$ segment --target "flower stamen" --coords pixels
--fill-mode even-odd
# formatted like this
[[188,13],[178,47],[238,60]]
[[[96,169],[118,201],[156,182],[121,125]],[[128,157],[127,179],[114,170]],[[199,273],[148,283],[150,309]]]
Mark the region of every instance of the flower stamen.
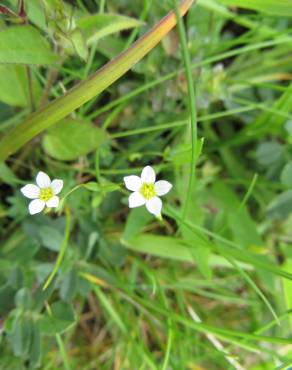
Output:
[[53,191],[51,187],[47,187],[49,188],[44,188],[40,189],[39,199],[45,202],[49,201],[53,196],[54,195]]
[[156,192],[155,187],[153,183],[145,183],[141,185],[140,192],[142,195],[146,200],[150,200],[152,198],[156,196]]

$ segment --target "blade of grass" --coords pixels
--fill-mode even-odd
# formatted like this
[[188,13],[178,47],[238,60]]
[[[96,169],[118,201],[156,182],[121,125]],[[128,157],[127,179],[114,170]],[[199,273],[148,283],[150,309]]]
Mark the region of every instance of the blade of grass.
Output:
[[[287,272],[268,262],[262,260],[248,251],[243,249],[235,243],[203,227],[194,224],[189,222],[182,223],[190,230],[191,230],[199,236],[204,235],[210,237],[216,241],[220,242],[220,244],[214,244],[210,242],[210,247],[217,252],[223,256],[234,257],[236,260],[250,264],[254,266],[273,273],[283,277],[287,279],[292,280],[292,274]],[[182,219],[175,210],[169,207],[165,207],[164,212],[166,215],[174,219],[179,225]]]
[[[170,318],[176,322],[180,323],[193,329],[203,333],[211,333],[216,335],[224,340],[229,341],[229,339],[234,340],[238,340],[239,346],[240,340],[247,340],[259,342],[273,343],[284,344],[288,344],[292,341],[288,338],[284,338],[280,337],[257,335],[253,334],[244,332],[236,331],[229,329],[220,328],[207,324],[195,322],[178,314],[168,311],[156,305],[151,302],[147,302],[143,299],[143,305]],[[138,302],[141,300],[137,297]]]
[[167,370],[169,362],[170,354],[172,346],[173,340],[173,331],[171,323],[171,320],[168,320],[168,335],[167,340],[166,351],[162,367],[162,370]]
[[110,302],[102,291],[97,285],[93,285],[94,291],[98,299],[101,303],[110,316],[122,333],[127,333],[127,329],[124,323],[121,318],[113,307]]
[[[167,129],[183,126],[189,125],[189,119],[184,119],[186,120],[181,120],[163,124],[153,126],[149,126],[138,129],[124,131],[122,132],[113,133],[109,136],[113,139],[124,137],[141,134],[155,131],[164,130],[169,130]],[[224,117],[250,111],[257,109],[256,107],[250,106],[248,107],[244,107],[236,108],[231,110],[205,115],[201,117],[198,117],[197,122],[202,122],[210,120],[213,120]]]
[[277,322],[278,325],[280,325],[280,322],[277,314],[269,301],[263,293],[257,286],[249,276],[232,258],[228,257],[226,257],[229,262],[236,268],[239,273],[246,281],[252,288],[256,293],[262,300]]
[[183,206],[182,215],[182,222],[185,220],[190,202],[193,187],[194,187],[196,165],[197,155],[197,117],[196,102],[196,98],[191,66],[191,61],[188,49],[187,42],[186,32],[180,15],[178,6],[175,0],[175,12],[177,20],[177,24],[180,41],[182,50],[182,55],[185,67],[185,73],[187,82],[188,96],[188,110],[190,115],[191,135],[191,158],[190,173],[187,191]]
[[[206,336],[208,339],[214,346],[217,350],[225,354],[224,355],[224,356],[229,363],[237,370],[246,370],[233,358],[234,357],[227,352],[221,342],[217,340],[215,336],[211,334],[207,334]],[[202,322],[202,321],[198,315],[191,306],[188,306],[188,310],[190,315],[195,322]]]

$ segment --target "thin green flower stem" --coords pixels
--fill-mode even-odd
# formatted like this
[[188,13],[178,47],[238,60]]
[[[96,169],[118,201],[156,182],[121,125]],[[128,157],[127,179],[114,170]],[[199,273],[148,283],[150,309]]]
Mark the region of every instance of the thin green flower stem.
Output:
[[90,50],[88,60],[85,66],[83,74],[85,79],[86,78],[87,78],[92,67],[94,61],[95,55],[97,48],[98,42],[96,41],[92,46]]
[[100,0],[99,11],[100,14],[104,13],[105,9],[105,6],[106,0]]
[[278,324],[278,321],[282,321],[286,319],[290,315],[292,315],[292,309],[289,309],[289,310],[285,312],[278,316],[278,320],[277,320],[272,320],[267,323],[263,326],[254,331],[254,334],[259,334],[269,330],[277,324]]
[[[252,44],[245,47],[238,48],[213,56],[209,57],[202,61],[194,63],[191,66],[192,69],[205,66],[216,62],[256,50],[275,46],[280,44],[287,43],[291,43],[291,37],[280,37],[279,39],[266,41]],[[157,80],[151,81],[139,87],[125,95],[105,105],[101,108],[99,110],[95,110],[91,115],[87,115],[89,119],[93,119],[101,114],[110,110],[117,105],[121,103],[129,100],[139,95],[148,90],[165,82],[172,79],[182,73],[185,70],[182,68],[163,76]]]
[[60,249],[55,265],[52,271],[46,281],[43,287],[43,290],[46,290],[54,278],[58,271],[62,263],[68,244],[70,234],[71,220],[71,215],[70,211],[68,207],[66,207],[65,210],[66,219],[65,232],[64,238],[61,246]]
[[195,177],[197,144],[197,121],[196,98],[194,84],[192,74],[191,61],[188,49],[187,42],[187,38],[185,28],[181,16],[180,16],[177,2],[175,2],[175,12],[177,20],[177,24],[179,35],[182,51],[182,56],[184,61],[188,92],[188,108],[190,116],[191,134],[191,163],[190,174],[187,192],[184,203],[182,213],[182,221],[184,221],[187,214],[193,187],[194,187]]
[[173,332],[172,323],[170,319],[168,319],[168,333],[167,342],[166,351],[163,363],[162,368],[161,370],[167,370],[169,362],[170,354],[172,346],[173,338]]
[[116,117],[122,111],[125,106],[125,103],[122,104],[118,106],[111,112],[110,113],[105,120],[102,125],[102,127],[105,131],[107,129]]
[[60,334],[56,334],[56,340],[59,347],[60,351],[63,361],[65,369],[66,370],[70,370],[71,368],[69,364],[69,362],[66,351],[64,343]]
[[84,5],[82,1],[83,0],[77,0],[77,4],[79,5],[80,9],[86,12],[87,12],[87,9]]
[[[60,334],[55,334],[56,341],[58,345],[61,355],[64,365],[65,370],[69,370],[71,369],[67,355],[64,343],[62,338]],[[49,304],[46,302],[45,304],[47,312],[48,312],[49,316],[52,316],[52,312]]]
[[259,174],[255,173],[250,184],[248,189],[237,210],[236,213],[237,213],[244,207],[251,195],[254,189],[258,179],[258,175]]
[[[122,132],[118,132],[110,134],[111,139],[116,139],[124,137],[146,133],[156,131],[165,130],[176,127],[185,126],[189,124],[189,119],[180,120],[162,124],[158,125],[145,127],[137,129],[124,131]],[[197,122],[202,122],[215,119],[250,111],[257,109],[257,106],[247,106],[243,107],[239,107],[232,110],[215,113],[202,116],[197,118]]]

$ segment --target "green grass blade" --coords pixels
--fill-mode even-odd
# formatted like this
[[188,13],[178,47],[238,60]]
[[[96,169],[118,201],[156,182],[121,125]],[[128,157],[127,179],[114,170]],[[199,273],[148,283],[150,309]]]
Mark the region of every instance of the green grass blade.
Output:
[[182,51],[182,55],[185,67],[185,71],[187,83],[188,93],[188,108],[190,116],[191,132],[191,158],[190,173],[187,194],[184,202],[182,214],[182,220],[184,221],[187,214],[188,208],[192,194],[192,190],[194,186],[195,176],[196,163],[197,149],[197,119],[196,102],[196,98],[194,84],[192,74],[191,61],[188,49],[187,42],[186,32],[181,18],[179,13],[179,9],[175,3],[175,12],[177,19],[177,24],[178,30]]

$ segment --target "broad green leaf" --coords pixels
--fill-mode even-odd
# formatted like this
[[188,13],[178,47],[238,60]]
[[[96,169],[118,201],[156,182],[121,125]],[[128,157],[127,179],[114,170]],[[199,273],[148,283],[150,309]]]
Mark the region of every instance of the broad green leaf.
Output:
[[268,206],[267,211],[267,215],[272,218],[275,219],[284,219],[288,217],[292,212],[292,190],[288,190],[276,196],[273,200]]
[[19,26],[12,26],[0,32],[0,63],[9,64],[21,64],[42,65],[46,65],[54,63],[58,60],[58,56],[51,51],[49,44],[44,37],[40,34],[38,30],[31,26],[21,25]]
[[41,342],[40,331],[38,323],[33,323],[32,329],[31,342],[29,350],[29,354],[30,368],[34,369],[39,367],[39,365],[41,357]]
[[290,136],[292,136],[292,120],[289,119],[286,123],[285,122],[284,128],[289,135]]
[[152,218],[152,217],[149,212],[148,213],[144,207],[139,207],[131,210],[128,216],[124,232],[121,238],[125,240],[125,241],[130,240],[139,234],[142,230]]
[[[122,76],[129,70],[151,50],[158,44],[161,40],[176,24],[176,17],[173,11],[172,11],[165,17],[145,35],[136,41],[134,45],[111,61],[86,80],[81,82],[61,97],[54,100],[28,117],[20,124],[9,131],[2,139],[0,143],[0,162],[16,151],[35,136],[64,118],[73,111],[103,91]],[[194,0],[183,0],[180,6],[180,14],[184,15],[192,4]]]
[[63,236],[59,230],[55,228],[46,225],[42,225],[44,226],[39,227],[38,232],[43,246],[51,250],[55,251],[59,251],[63,241]]
[[256,151],[256,158],[259,164],[260,164],[267,167],[279,162],[283,158],[284,150],[283,145],[275,141],[268,141],[266,142],[261,142],[258,147]]
[[24,281],[24,275],[19,265],[15,265],[11,270],[9,275],[8,282],[11,287],[17,290],[22,288]]
[[[28,85],[28,79],[26,71],[24,66],[8,65],[0,65],[0,101],[1,101],[9,105],[23,107],[27,107],[30,103]],[[39,83],[33,74],[32,79],[34,101],[38,101],[41,93],[41,88]]]
[[111,34],[124,30],[129,29],[143,25],[143,23],[139,20],[132,18],[116,14],[96,14],[83,17],[77,20],[77,25],[83,32],[87,41],[89,44]]
[[[196,263],[201,273],[208,279],[212,277],[212,271],[209,265],[210,249],[208,243],[204,243],[204,241],[202,238],[198,238],[193,232],[183,225],[179,228],[181,229],[182,236],[184,243],[190,247],[189,251],[191,252],[193,259]],[[193,205],[191,207],[187,207],[187,211],[185,215],[185,220],[186,222],[194,220],[199,224],[203,224],[204,221],[204,217],[201,205],[200,204],[200,194],[196,186],[192,186],[194,187],[190,190],[189,203]],[[189,168],[181,176],[177,176],[176,184],[180,187],[180,195],[181,199],[184,199],[186,190],[186,178],[188,178],[189,172]],[[203,143],[203,139],[198,142],[198,151],[197,158],[200,155]],[[196,248],[192,248],[193,245]]]
[[63,300],[69,303],[73,298],[76,293],[78,280],[77,279],[77,273],[75,268],[73,267],[63,276],[60,289],[60,295]]
[[0,315],[3,316],[13,307],[13,302],[15,291],[7,282],[5,285],[0,286]]
[[241,206],[240,202],[234,192],[224,184],[221,182],[217,182],[214,186],[214,194],[216,198],[220,203],[220,209],[226,210],[225,211],[229,228],[231,229],[233,236],[235,242],[248,248],[256,246],[260,246],[264,245],[258,232],[255,224],[248,212],[245,206]]
[[[129,239],[121,239],[122,244],[126,246],[129,249],[137,252],[152,255],[161,258],[165,258],[178,261],[194,263],[199,263],[199,259],[195,259],[194,256],[197,250],[196,246],[189,246],[180,239],[175,239],[177,238],[163,236],[148,234],[141,234]],[[222,267],[229,268],[234,268],[225,258],[217,255],[213,254],[208,257],[210,266]],[[251,269],[248,265],[239,263],[241,267],[247,269]],[[198,248],[205,248],[205,245],[199,245]],[[207,272],[208,277],[210,272]]]
[[18,317],[15,320],[13,324],[13,328],[11,334],[11,340],[14,354],[17,356],[25,356],[28,354],[31,342],[32,336],[33,325],[31,320],[22,315]]
[[144,253],[163,258],[168,258],[177,261],[196,263],[199,267],[200,262],[204,264],[204,267],[200,266],[201,272],[209,278],[211,275],[211,270],[205,265],[208,260],[211,265],[226,267],[230,267],[230,264],[220,257],[213,255],[209,261],[210,253],[210,249],[204,244],[195,243],[191,246],[179,239],[166,236],[146,234],[141,234],[129,239],[121,239],[122,243],[128,248],[139,253]]
[[292,161],[291,161],[285,165],[281,173],[281,180],[282,184],[283,184],[289,187],[292,187]]
[[88,57],[88,48],[86,44],[85,38],[83,37],[82,32],[78,29],[76,29],[70,36],[71,41],[76,52],[78,56],[84,60],[86,60]]
[[13,171],[5,164],[4,163],[0,163],[0,180],[3,182],[11,185],[12,184],[18,184],[20,181],[15,175]]
[[122,240],[123,244],[127,246],[128,248],[141,253],[144,253],[160,257],[165,258],[173,259],[179,261],[186,261],[193,262],[193,258],[189,248],[181,240],[170,237],[156,235],[146,234],[141,234],[130,239]]
[[292,5],[291,0],[219,0],[222,4],[233,6],[237,6],[243,8],[255,10],[273,15],[282,16],[292,16]]
[[31,308],[32,300],[31,294],[27,287],[23,287],[16,293],[15,300],[16,306],[23,309],[29,309]]
[[43,333],[50,335],[60,334],[71,328],[75,322],[75,315],[71,305],[61,302],[55,302],[51,307],[51,313],[46,313],[40,320],[40,328]]
[[86,121],[82,121],[71,119],[65,119],[56,126],[50,129],[44,137],[43,142],[44,150],[52,157],[59,160],[73,160],[79,157],[87,154],[100,146],[107,141],[107,136],[105,131]]

